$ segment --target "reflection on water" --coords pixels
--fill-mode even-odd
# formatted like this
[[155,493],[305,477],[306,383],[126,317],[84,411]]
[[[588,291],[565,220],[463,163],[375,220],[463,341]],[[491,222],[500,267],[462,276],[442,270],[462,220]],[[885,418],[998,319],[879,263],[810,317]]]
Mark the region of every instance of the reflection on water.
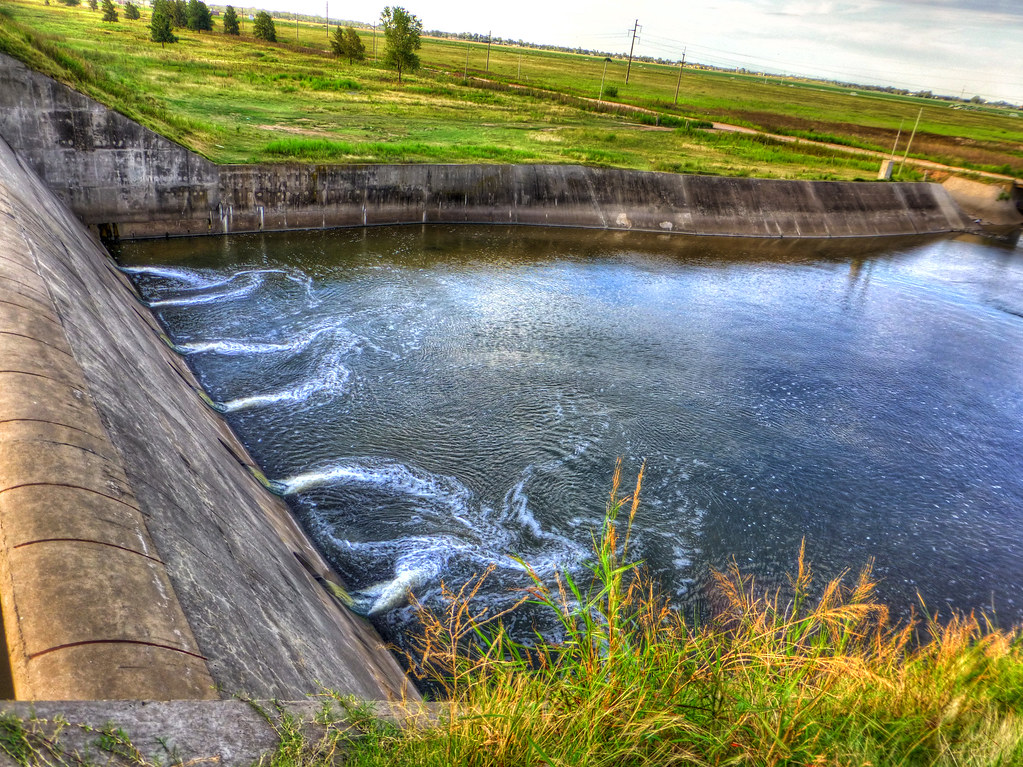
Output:
[[904,613],[920,594],[932,607],[996,608],[1002,622],[1023,620],[1023,426],[1023,260],[1019,251],[964,240],[811,242],[707,239],[564,230],[413,227],[142,243],[125,246],[122,260],[213,398],[371,613],[393,632],[412,620],[402,596],[409,587],[429,602],[443,579],[453,584],[496,563],[487,600],[507,605],[525,580],[517,554],[542,573],[583,568],[617,455],[633,473],[646,460],[643,504],[634,538],[636,551],[669,592],[681,600],[699,592],[709,570],[732,560],[769,582],[780,582],[805,537],[809,557],[822,577],[875,560],[883,597]]

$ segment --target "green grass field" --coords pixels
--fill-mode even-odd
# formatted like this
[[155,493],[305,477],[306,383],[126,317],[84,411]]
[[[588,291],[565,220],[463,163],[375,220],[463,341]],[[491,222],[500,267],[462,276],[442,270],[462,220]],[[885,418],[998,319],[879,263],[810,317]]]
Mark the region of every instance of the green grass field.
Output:
[[[148,9],[138,21],[101,22],[98,11],[35,0],[8,0],[0,10],[0,48],[222,164],[292,160],[315,162],[431,162],[564,163],[712,174],[796,178],[873,178],[878,161],[804,143],[787,144],[769,138],[704,130],[707,121],[719,120],[807,138],[820,138],[852,146],[889,150],[901,121],[908,131],[920,104],[926,108],[912,155],[965,166],[1023,175],[1023,121],[1005,112],[952,110],[946,103],[849,90],[826,84],[686,69],[683,74],[678,105],[672,104],[678,68],[642,62],[634,66],[629,86],[624,86],[625,61],[609,63],[606,82],[618,88],[617,101],[657,112],[646,115],[597,104],[603,58],[504,46],[492,46],[489,71],[485,73],[485,45],[425,38],[421,55],[423,68],[399,87],[394,74],[372,59],[383,52],[383,37],[363,29],[369,60],[352,66],[327,55],[325,26],[277,19],[279,44],[253,40],[247,19],[240,37],[176,30],[181,42],[163,47],[149,41]],[[920,177],[908,167],[904,178]]]

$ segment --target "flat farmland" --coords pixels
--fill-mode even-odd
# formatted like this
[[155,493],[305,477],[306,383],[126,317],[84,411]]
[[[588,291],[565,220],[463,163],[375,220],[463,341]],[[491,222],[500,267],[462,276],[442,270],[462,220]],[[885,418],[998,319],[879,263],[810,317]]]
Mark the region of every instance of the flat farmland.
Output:
[[[381,66],[384,38],[370,29],[359,29],[367,49],[367,62],[350,64],[328,54],[325,25],[277,18],[278,44],[255,40],[245,19],[241,36],[176,30],[180,42],[163,46],[150,41],[148,8],[137,21],[102,22],[98,11],[35,0],[9,0],[0,10],[0,49],[220,163],[295,161],[344,163],[431,162],[557,163],[724,175],[817,179],[873,178],[878,161],[816,142],[889,152],[901,125],[900,158],[919,109],[924,109],[910,156],[962,167],[1023,176],[1023,118],[997,108],[953,109],[949,102],[853,89],[826,83],[686,68],[680,80],[678,67],[634,61],[628,86],[622,58],[607,62],[606,83],[618,94],[598,102],[604,58],[506,45],[487,45],[424,37],[420,70],[398,83],[395,73]],[[714,120],[800,139],[793,144],[764,136],[708,129]],[[902,178],[921,179],[921,172],[907,164]]]

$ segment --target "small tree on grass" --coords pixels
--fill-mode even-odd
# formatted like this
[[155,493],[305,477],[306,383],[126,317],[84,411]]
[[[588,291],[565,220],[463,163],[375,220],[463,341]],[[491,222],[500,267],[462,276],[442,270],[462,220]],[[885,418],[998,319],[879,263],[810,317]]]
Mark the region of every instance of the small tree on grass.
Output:
[[138,20],[140,17],[140,12],[137,6],[131,2],[127,2],[124,7],[125,17],[130,20]]
[[118,22],[118,14],[113,2],[113,0],[103,0],[102,9],[103,14],[102,17],[102,21],[107,22]]
[[237,14],[233,6],[229,5],[226,8],[223,18],[223,23],[224,33],[237,36],[240,32],[239,27],[239,22]]
[[350,26],[343,29],[339,26],[335,28],[330,41],[331,47],[334,53],[341,58],[348,58],[350,65],[356,61],[365,61],[365,46],[354,28]]
[[400,85],[403,71],[415,71],[420,64],[419,56],[414,52],[421,48],[422,21],[403,8],[387,6],[381,14],[381,21],[387,45],[384,64],[397,70]]
[[152,41],[161,43],[163,48],[168,43],[175,43],[179,39],[173,34],[172,27],[172,21],[166,10],[162,4],[158,3],[154,6],[151,21],[151,37]]
[[[70,7],[73,6],[77,6],[80,4],[80,0],[61,0],[62,4]],[[92,6],[93,10],[95,10],[96,6]]]
[[256,38],[264,40],[268,42],[277,42],[274,22],[271,16],[265,11],[260,11],[255,18],[253,28],[253,33]]
[[189,0],[187,8],[187,25],[190,30],[200,32],[204,30],[208,31],[212,30],[212,15],[205,3],[200,0]]
[[[98,7],[98,0],[89,0],[88,3],[90,10],[96,11]],[[78,5],[78,1],[73,4]]]

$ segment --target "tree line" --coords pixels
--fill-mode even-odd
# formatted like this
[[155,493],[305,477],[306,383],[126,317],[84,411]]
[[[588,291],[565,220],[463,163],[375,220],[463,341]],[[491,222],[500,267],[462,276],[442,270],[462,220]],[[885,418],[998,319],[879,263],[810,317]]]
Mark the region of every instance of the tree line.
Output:
[[[381,14],[381,24],[386,43],[384,64],[396,70],[401,84],[403,72],[418,70],[420,62],[417,52],[421,47],[422,21],[400,6],[387,6]],[[212,15],[205,3],[200,0],[154,0],[151,24],[151,39],[164,45],[176,42],[175,28],[187,28],[194,31],[212,30]],[[343,27],[337,26],[329,38],[333,54],[352,63],[365,61],[366,49],[359,34],[352,26]],[[278,41],[273,17],[265,11],[261,11],[254,17],[253,36],[270,43]],[[225,34],[239,35],[239,18],[233,6],[228,5],[224,13],[223,24]],[[103,0],[109,4],[113,0]]]

